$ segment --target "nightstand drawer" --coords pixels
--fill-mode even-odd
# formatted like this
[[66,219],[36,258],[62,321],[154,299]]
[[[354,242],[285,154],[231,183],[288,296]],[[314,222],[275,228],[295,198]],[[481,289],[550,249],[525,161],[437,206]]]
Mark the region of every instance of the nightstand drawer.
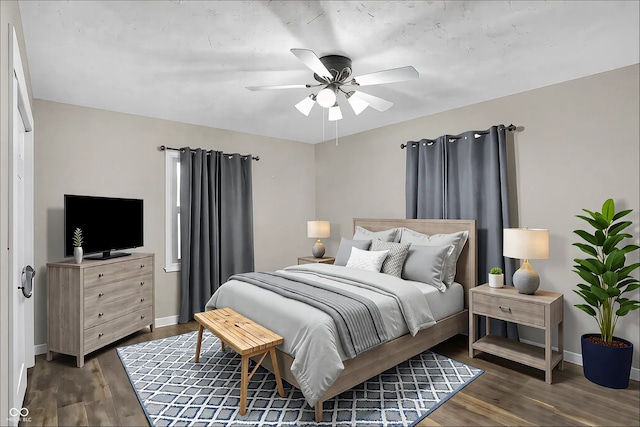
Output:
[[484,315],[491,317],[542,328],[545,328],[545,310],[544,305],[492,295],[490,296],[477,293],[473,295],[473,302],[472,313]]

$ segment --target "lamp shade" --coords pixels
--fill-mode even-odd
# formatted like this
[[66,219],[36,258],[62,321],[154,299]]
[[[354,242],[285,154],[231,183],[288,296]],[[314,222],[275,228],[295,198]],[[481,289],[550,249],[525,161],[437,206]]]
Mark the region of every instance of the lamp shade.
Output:
[[510,258],[523,259],[549,259],[549,230],[545,229],[513,228],[503,230],[503,255]]
[[319,92],[316,96],[316,100],[319,105],[325,108],[331,108],[335,103],[337,99],[335,85],[329,84]]
[[307,238],[325,238],[330,237],[330,221],[307,221]]

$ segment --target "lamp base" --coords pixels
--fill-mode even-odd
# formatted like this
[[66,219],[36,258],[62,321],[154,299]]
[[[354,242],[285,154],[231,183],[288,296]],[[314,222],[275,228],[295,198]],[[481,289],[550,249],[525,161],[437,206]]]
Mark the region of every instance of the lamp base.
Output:
[[513,278],[513,284],[517,289],[519,293],[526,294],[530,295],[535,293],[539,286],[539,276],[535,270],[531,266],[527,259],[525,259],[521,267],[514,273]]
[[324,256],[325,252],[325,248],[320,239],[318,239],[315,244],[312,248],[312,252],[313,256],[317,258],[321,258]]

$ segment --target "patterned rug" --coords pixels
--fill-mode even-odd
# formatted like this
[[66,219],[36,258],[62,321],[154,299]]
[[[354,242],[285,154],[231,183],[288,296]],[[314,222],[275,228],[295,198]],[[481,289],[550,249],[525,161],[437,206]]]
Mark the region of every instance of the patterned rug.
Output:
[[158,426],[256,426],[260,427],[281,426],[413,426],[484,371],[428,351],[423,353],[324,403],[323,423],[314,423],[314,409],[309,407],[300,391],[283,381],[285,398],[278,395],[273,374],[260,367],[249,383],[246,416],[240,416],[238,411],[240,380],[240,356],[228,348],[223,351],[217,338],[205,330],[199,364],[194,363],[197,331],[181,335],[118,348],[117,351],[151,425]]

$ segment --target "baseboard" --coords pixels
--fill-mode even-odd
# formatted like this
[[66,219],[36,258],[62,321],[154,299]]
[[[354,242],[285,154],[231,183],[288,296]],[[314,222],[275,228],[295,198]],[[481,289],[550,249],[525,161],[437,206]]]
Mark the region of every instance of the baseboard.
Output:
[[[563,353],[563,357],[564,361],[581,366],[583,365],[582,358],[581,354],[568,351],[564,349]],[[632,367],[631,369],[630,376],[630,380],[640,381],[640,369]],[[544,347],[544,345],[540,343],[528,340],[522,339],[521,337],[520,342],[532,345],[538,347]],[[551,348],[556,351],[559,349],[556,347]]]
[[179,316],[177,315],[173,315],[175,316],[171,316],[160,318],[156,318],[155,321],[155,327],[162,327],[167,326],[174,325],[178,323]]
[[[157,318],[155,321],[155,327],[161,327],[173,325],[177,324],[179,316],[175,315],[176,316],[170,316],[162,318]],[[34,346],[34,354],[36,355],[47,354],[47,343],[42,343],[44,344],[39,344]]]

